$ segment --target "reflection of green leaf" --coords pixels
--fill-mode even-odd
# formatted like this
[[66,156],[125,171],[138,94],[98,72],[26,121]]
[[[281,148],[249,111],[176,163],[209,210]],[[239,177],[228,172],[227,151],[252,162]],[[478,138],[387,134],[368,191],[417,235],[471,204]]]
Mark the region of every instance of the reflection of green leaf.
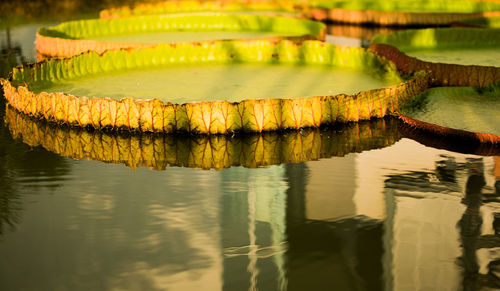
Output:
[[130,167],[147,166],[161,171],[167,166],[176,166],[219,169],[234,166],[258,167],[284,163],[293,163],[345,155],[352,152],[359,152],[388,146],[400,139],[395,119],[382,119],[339,126],[328,129],[306,129],[299,131],[288,131],[279,133],[243,134],[231,137],[223,135],[162,135],[146,134],[134,135],[109,134],[98,131],[90,132],[84,129],[61,127],[33,120],[15,111],[9,105],[5,120],[13,136],[33,147],[41,146],[47,150],[61,155],[79,159],[84,158],[113,163],[122,163]]

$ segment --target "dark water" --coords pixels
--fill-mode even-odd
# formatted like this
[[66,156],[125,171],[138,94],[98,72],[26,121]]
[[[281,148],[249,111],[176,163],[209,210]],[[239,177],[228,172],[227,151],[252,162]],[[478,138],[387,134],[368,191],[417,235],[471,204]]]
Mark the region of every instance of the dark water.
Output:
[[[498,154],[498,149],[468,147],[417,135],[391,119],[316,131],[291,132],[286,135],[238,136],[228,140],[167,136],[116,136],[57,127],[33,121],[8,110],[2,96],[0,105],[0,290],[488,290],[500,287],[500,205],[499,200],[500,156],[484,156],[470,153]],[[0,32],[2,76],[17,64],[35,59],[33,40],[37,25],[27,25]],[[237,155],[224,155],[228,143],[244,145]],[[349,38],[352,42],[361,44],[360,40]],[[344,37],[330,39],[344,41]]]

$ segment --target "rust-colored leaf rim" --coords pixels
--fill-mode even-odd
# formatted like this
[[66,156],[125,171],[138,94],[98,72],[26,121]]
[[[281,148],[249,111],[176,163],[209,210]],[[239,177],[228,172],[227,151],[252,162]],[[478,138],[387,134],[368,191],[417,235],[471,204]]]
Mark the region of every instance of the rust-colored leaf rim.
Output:
[[452,23],[452,26],[457,27],[469,27],[490,28],[500,28],[500,16],[495,16],[497,17],[482,17],[463,20],[458,22]]
[[63,156],[79,159],[97,160],[109,163],[121,163],[131,168],[148,167],[158,170],[163,170],[168,166],[174,166],[209,169],[221,169],[233,166],[242,166],[252,168],[288,163],[294,163],[346,155],[352,153],[382,148],[392,145],[400,139],[396,119],[392,118],[380,119],[358,123],[352,123],[332,128],[321,128],[252,134],[241,134],[230,137],[225,135],[190,135],[138,133],[134,134],[122,134],[88,130],[80,128],[62,126],[31,118],[7,105],[5,122],[12,136],[33,147],[41,146],[47,150]]
[[410,126],[415,129],[417,129],[422,132],[428,133],[436,136],[440,136],[455,140],[460,140],[466,142],[475,142],[493,144],[500,144],[500,135],[497,135],[489,133],[483,133],[467,131],[448,127],[441,126],[436,124],[430,123],[415,119],[404,114],[398,113],[397,115],[402,121]]
[[[150,43],[91,40],[92,37],[100,37],[110,35],[120,35],[134,33],[189,31],[203,32],[210,31],[226,31],[247,32],[251,31],[270,32],[284,35],[280,37],[271,37],[275,40],[291,38],[300,41],[308,39],[324,40],[326,27],[323,23],[315,21],[288,17],[241,14],[217,14],[189,15],[157,15],[132,17],[112,19],[95,19],[68,21],[52,27],[42,27],[37,31],[35,45],[39,55],[53,57],[70,57],[86,51],[94,51],[101,53],[109,49],[128,48],[141,48],[154,46],[156,43]],[[287,33],[295,35],[287,38]]]
[[486,143],[480,142],[475,139],[469,139],[465,140],[461,137],[438,134],[420,129],[403,122],[398,122],[398,128],[400,133],[403,137],[411,139],[425,146],[450,151],[466,154],[472,154],[484,156],[500,156],[500,143]]
[[[492,16],[500,16],[500,3],[496,2],[482,1],[420,1],[420,3],[414,1],[407,7],[407,1],[391,0],[385,0],[383,1],[329,1],[312,5],[305,14],[310,18],[322,21],[329,21],[341,23],[364,24],[370,24],[384,26],[446,26],[454,22],[472,18]],[[421,5],[418,12],[411,11],[417,8],[414,4]]]
[[[394,112],[401,105],[427,88],[429,76],[424,72],[418,72],[405,82],[401,79],[394,64],[364,49],[336,46],[319,41],[309,41],[299,44],[289,41],[274,42],[261,40],[257,41],[222,41],[204,45],[186,43],[178,45],[159,45],[153,48],[112,50],[100,55],[92,51],[67,59],[55,59],[14,68],[8,80],[0,79],[7,100],[14,108],[28,115],[56,122],[84,127],[91,126],[97,129],[110,128],[117,130],[163,132],[174,132],[179,131],[212,134],[222,134],[234,132],[257,132],[307,127],[317,127],[321,125],[363,120],[385,116]],[[129,97],[118,100],[102,97],[79,97],[64,93],[34,93],[29,86],[46,86],[53,82],[91,74],[181,63],[238,63],[242,62],[257,63],[319,64],[335,67],[343,67],[366,71],[386,80],[393,80],[401,83],[390,87],[365,91],[352,95],[319,96],[289,99],[269,99],[245,100],[240,102],[214,101],[174,104],[155,99],[136,99]]]
[[125,6],[107,9],[100,11],[100,18],[109,19],[142,15],[150,15],[174,13],[223,11],[224,12],[248,12],[252,11],[263,12],[290,12],[295,13],[297,9],[292,1],[286,1],[282,0],[276,1],[249,0],[237,1],[232,0],[214,1],[186,1],[179,0],[175,1],[166,1],[154,3],[141,3],[134,6]]
[[429,72],[431,77],[430,81],[432,86],[470,86],[485,87],[500,81],[500,67],[488,66],[451,64],[430,62],[406,55],[404,51],[412,49],[453,48],[468,47],[472,48],[483,47],[500,47],[500,29],[456,28],[438,28],[432,29],[408,30],[394,33],[387,35],[379,34],[372,39],[370,46],[371,50],[395,63],[399,70],[408,73],[424,70]]

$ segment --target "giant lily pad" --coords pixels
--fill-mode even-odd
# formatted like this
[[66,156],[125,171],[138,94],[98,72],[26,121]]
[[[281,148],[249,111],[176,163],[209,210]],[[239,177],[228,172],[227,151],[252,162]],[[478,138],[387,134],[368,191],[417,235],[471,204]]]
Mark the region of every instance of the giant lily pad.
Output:
[[[237,131],[264,131],[308,127],[382,117],[395,111],[398,106],[424,90],[428,83],[427,75],[423,71],[404,81],[392,63],[364,49],[334,46],[320,41],[309,41],[299,44],[289,41],[276,42],[262,40],[257,41],[227,41],[200,44],[162,45],[145,49],[108,51],[101,55],[91,52],[68,59],[56,59],[15,68],[8,80],[0,79],[7,99],[14,108],[29,115],[61,123],[99,128],[170,132],[179,131],[206,133],[225,133]],[[69,94],[67,90],[103,90],[111,95],[117,88],[107,91],[106,84],[110,86],[126,87],[129,91],[110,98],[96,94]],[[302,88],[293,86],[302,96],[288,96],[275,91],[275,84],[284,88],[301,84]],[[183,87],[188,87],[180,98],[172,103],[180,88],[178,83],[189,76],[192,80]],[[81,82],[87,84],[85,89],[76,85]],[[320,84],[325,91],[314,91]],[[222,98],[218,95],[220,91],[228,92]],[[340,93],[349,89],[353,95]],[[137,79],[129,78],[128,74],[141,77]],[[259,79],[262,74],[267,74],[265,79]],[[211,68],[218,72],[210,75]],[[311,80],[308,74],[315,74]],[[161,81],[154,76],[162,76]],[[140,87],[134,91],[134,86]]]
[[400,139],[396,119],[390,118],[349,124],[327,129],[309,129],[279,133],[273,132],[254,134],[244,134],[231,137],[224,135],[198,135],[138,134],[117,134],[60,126],[33,119],[19,113],[11,107],[7,106],[5,121],[13,137],[33,147],[40,146],[51,152],[76,159],[89,159],[112,163],[121,163],[132,168],[144,166],[163,171],[168,166],[176,166],[209,169],[219,169],[235,166],[242,166],[252,168],[284,163],[294,163],[346,155],[350,153],[359,152],[390,146]]
[[441,87],[429,89],[400,108],[401,115],[401,119],[405,122],[419,129],[435,134],[451,138],[490,143],[500,143],[500,117],[497,112],[500,112],[500,87],[494,85],[487,88],[480,89],[473,87]]
[[430,71],[432,84],[438,86],[476,86],[483,87],[500,81],[500,29],[458,28],[440,28],[438,29],[408,30],[387,35],[378,35],[372,39],[371,49],[381,55],[393,61],[399,69],[407,73],[424,70]]
[[297,10],[294,3],[290,1],[281,1],[250,0],[236,1],[232,0],[212,1],[202,1],[179,0],[175,1],[168,1],[152,3],[142,3],[131,6],[124,6],[115,8],[105,9],[100,12],[100,18],[109,19],[113,18],[134,16],[143,15],[151,15],[173,13],[212,12],[216,11],[233,12],[273,12],[277,13],[282,12],[295,13]]
[[308,20],[286,17],[239,14],[202,14],[198,15],[164,15],[129,17],[109,20],[104,19],[76,20],[62,23],[52,27],[43,27],[38,30],[35,43],[37,51],[43,56],[69,57],[90,50],[102,53],[106,50],[120,48],[139,48],[148,47],[161,43],[197,42],[210,40],[233,39],[249,39],[264,38],[279,39],[286,38],[302,40],[307,39],[324,39],[326,26],[319,22]]
[[327,20],[344,23],[362,23],[391,26],[413,26],[448,25],[454,22],[469,18],[474,18],[478,17],[500,15],[500,3],[496,2],[458,0],[434,0],[430,1],[414,0],[347,0],[333,1],[317,0],[315,1],[307,1],[312,8],[309,12],[313,18],[320,20]]

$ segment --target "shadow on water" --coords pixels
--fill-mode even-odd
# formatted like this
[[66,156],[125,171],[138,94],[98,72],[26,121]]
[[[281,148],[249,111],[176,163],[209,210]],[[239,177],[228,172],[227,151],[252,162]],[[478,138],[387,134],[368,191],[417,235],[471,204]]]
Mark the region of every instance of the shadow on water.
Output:
[[[307,199],[306,199],[308,179],[308,167],[303,163],[286,165],[286,174],[289,185],[287,192],[287,213],[286,217],[288,246],[286,267],[288,278],[288,290],[384,290],[383,283],[383,235],[384,231],[383,221],[361,216],[330,221],[312,220],[307,217],[306,212]],[[336,195],[333,188],[329,195]]]
[[[460,290],[483,290],[483,288],[500,288],[500,275],[499,271],[500,259],[498,252],[500,245],[500,233],[498,229],[500,213],[496,205],[500,202],[500,193],[498,185],[500,177],[498,177],[500,166],[498,157],[496,156],[494,174],[496,180],[493,187],[487,186],[485,178],[483,158],[467,158],[465,162],[457,162],[453,156],[442,155],[440,160],[436,161],[434,171],[415,171],[389,176],[385,181],[385,189],[395,189],[395,199],[407,198],[426,199],[455,199],[460,198],[460,202],[466,207],[456,225],[458,232],[462,254],[456,258],[456,263],[462,270],[462,278]],[[485,226],[494,229],[494,234],[484,234],[485,225],[483,225],[485,216],[491,216],[487,221],[493,225]],[[489,210],[485,213],[481,211],[481,205],[486,205],[494,210]],[[465,185],[461,184],[464,179]]]
[[[468,173],[465,195],[461,202],[466,206],[466,209],[457,225],[459,229],[463,250],[463,256],[459,259],[464,270],[463,281],[463,291],[476,290],[484,287],[495,288],[500,288],[500,275],[499,271],[500,261],[500,257],[495,250],[500,247],[500,234],[497,230],[499,213],[494,213],[494,217],[493,226],[495,230],[495,235],[481,236],[481,228],[483,224],[483,220],[480,209],[482,204],[487,200],[500,202],[500,192],[496,191],[488,195],[490,199],[483,193],[486,183],[484,175],[484,167],[482,159],[469,159],[466,165]],[[483,263],[478,257],[478,249],[483,253],[487,253],[486,258],[482,257]],[[486,270],[480,270],[480,263],[484,265]]]
[[[11,30],[8,26],[5,30],[5,42],[2,42],[2,46],[0,48],[0,77],[7,77],[11,71],[13,67],[25,63],[26,59],[22,53],[22,49],[20,45],[12,42]],[[4,100],[3,95],[1,100]]]

